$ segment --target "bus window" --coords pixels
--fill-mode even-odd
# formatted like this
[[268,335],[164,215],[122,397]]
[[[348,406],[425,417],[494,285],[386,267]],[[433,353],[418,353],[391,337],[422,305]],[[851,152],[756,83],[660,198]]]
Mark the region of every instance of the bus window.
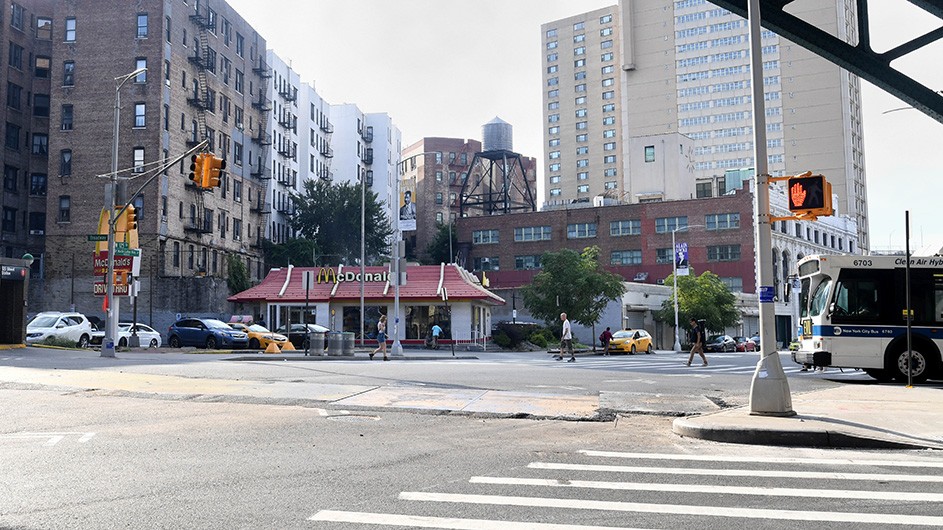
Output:
[[820,316],[827,306],[828,299],[831,285],[831,278],[827,276],[823,276],[820,282],[815,288],[809,308],[809,316]]
[[878,288],[877,282],[870,280],[848,279],[842,278],[836,285],[836,293],[834,305],[833,321],[865,321],[877,319],[879,315],[879,307],[877,302]]
[[806,278],[801,281],[800,303],[801,317],[805,318],[809,316],[809,307],[808,309],[809,299],[810,279]]

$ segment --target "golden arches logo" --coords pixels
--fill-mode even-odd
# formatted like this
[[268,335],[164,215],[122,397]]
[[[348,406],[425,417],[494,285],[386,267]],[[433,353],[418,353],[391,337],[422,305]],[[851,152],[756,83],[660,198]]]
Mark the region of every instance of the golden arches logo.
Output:
[[338,282],[336,270],[332,268],[324,268],[322,267],[319,271],[317,276],[316,283],[332,283],[336,284]]

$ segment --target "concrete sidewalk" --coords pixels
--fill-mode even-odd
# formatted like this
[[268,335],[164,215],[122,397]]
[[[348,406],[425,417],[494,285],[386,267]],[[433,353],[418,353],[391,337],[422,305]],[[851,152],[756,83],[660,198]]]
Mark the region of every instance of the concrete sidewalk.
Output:
[[839,387],[792,396],[793,410],[798,414],[791,417],[776,417],[751,415],[748,407],[741,407],[708,414],[676,419],[673,425],[674,432],[680,435],[709,440],[733,443],[790,446],[918,449],[943,449],[943,389],[928,387],[907,388],[901,385],[846,384]]

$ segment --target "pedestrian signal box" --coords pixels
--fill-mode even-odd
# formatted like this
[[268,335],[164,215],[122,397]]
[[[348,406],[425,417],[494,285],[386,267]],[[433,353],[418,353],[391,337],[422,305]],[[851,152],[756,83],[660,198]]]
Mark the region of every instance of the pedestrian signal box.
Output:
[[810,175],[809,174],[789,178],[787,192],[789,204],[789,209],[796,217],[813,219],[820,216],[831,216],[834,212],[832,201],[831,187],[823,175]]

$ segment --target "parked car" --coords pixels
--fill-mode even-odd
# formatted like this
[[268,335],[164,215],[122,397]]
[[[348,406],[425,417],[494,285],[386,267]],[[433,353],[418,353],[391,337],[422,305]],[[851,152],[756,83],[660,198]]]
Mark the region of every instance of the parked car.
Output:
[[[162,342],[161,335],[154,329],[146,325],[138,323],[136,326],[136,332],[141,345],[151,348],[157,348],[161,346]],[[117,346],[123,348],[128,346],[132,332],[132,323],[128,322],[118,323],[118,333]],[[96,330],[91,333],[90,345],[101,345],[105,334],[104,330]]]
[[184,318],[171,325],[168,330],[168,342],[171,347],[176,348],[183,346],[194,346],[212,349],[222,346],[238,348],[245,348],[248,344],[248,337],[246,333],[234,329],[220,320],[205,318]]
[[756,351],[756,344],[751,338],[741,336],[737,336],[732,338],[736,341],[736,351],[741,352]]
[[652,337],[647,331],[640,329],[628,329],[615,332],[609,344],[609,352],[614,353],[619,352],[633,354],[642,351],[648,354],[653,353]]
[[714,335],[709,338],[704,347],[705,351],[710,352],[735,352],[737,347],[736,341],[728,335]]
[[308,346],[307,342],[309,338],[307,334],[306,329],[311,332],[326,333],[330,331],[329,328],[315,324],[292,323],[290,327],[284,326],[279,327],[276,332],[287,336],[289,340],[296,349],[306,349]]
[[757,334],[749,338],[754,342],[756,350],[759,351],[761,346],[760,338],[758,334]]
[[280,348],[289,340],[286,336],[278,333],[274,333],[268,329],[258,324],[230,323],[229,326],[236,330],[246,333],[248,337],[248,349],[267,349],[270,344],[274,343]]
[[88,347],[93,329],[90,322],[83,314],[68,312],[43,312],[36,315],[27,325],[26,344],[38,343],[48,338],[56,338],[70,341],[83,348]]

